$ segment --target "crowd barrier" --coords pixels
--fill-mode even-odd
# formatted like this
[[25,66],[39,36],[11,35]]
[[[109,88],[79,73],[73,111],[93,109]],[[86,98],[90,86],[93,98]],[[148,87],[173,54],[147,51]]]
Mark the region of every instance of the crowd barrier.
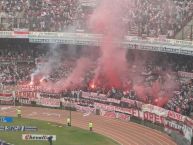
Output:
[[[1,94],[0,100],[0,104],[5,105],[22,105],[38,107],[47,107],[51,108],[64,109],[74,111],[78,111],[83,112],[83,115],[86,116],[90,115],[92,113],[106,117],[116,119],[120,119],[126,121],[131,121],[163,132],[169,135],[180,145],[186,144],[187,145],[191,145],[192,141],[193,121],[192,119],[188,117],[172,111],[156,106],[149,104],[144,104],[144,103],[126,98],[122,98],[119,100],[111,98],[107,98],[103,95],[95,93],[91,93],[83,92],[81,97],[73,98],[66,97],[60,98],[49,98],[43,97],[39,94],[37,98],[31,98],[26,95],[26,97],[22,96],[22,97],[17,96],[13,97],[8,94]],[[94,103],[81,103],[81,99],[91,101]],[[120,105],[122,103],[127,103],[129,107],[125,107]]]

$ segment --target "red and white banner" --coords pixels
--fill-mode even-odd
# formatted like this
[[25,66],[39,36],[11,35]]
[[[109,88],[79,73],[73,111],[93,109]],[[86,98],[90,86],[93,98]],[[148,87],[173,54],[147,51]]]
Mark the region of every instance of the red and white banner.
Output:
[[18,29],[15,28],[13,32],[13,36],[17,38],[28,38],[29,32],[29,30],[28,29],[24,29],[16,28]]
[[143,112],[143,114],[144,118],[142,119],[150,121],[154,123],[164,124],[164,117],[162,116],[160,116],[156,114],[149,112]]
[[120,104],[120,100],[119,100],[112,98],[107,98],[107,99],[106,103],[107,102],[113,103]]
[[31,100],[27,98],[18,98],[19,103],[29,105],[31,105]]
[[60,107],[60,99],[48,98],[39,98],[41,99],[37,99],[37,104],[40,105],[50,107]]
[[186,117],[180,114],[173,111],[167,110],[163,108],[149,104],[144,104],[142,107],[142,111],[145,112],[150,112],[159,116],[168,117],[172,119],[177,120],[183,122],[185,122],[183,121],[187,118]]
[[107,117],[108,118],[115,119],[116,117],[116,113],[111,111],[101,111],[101,116]]
[[16,91],[15,93],[15,97],[18,98],[28,98],[32,100],[36,99],[37,97],[37,92],[31,91]]
[[52,141],[56,141],[56,135],[47,135],[33,134],[22,134],[22,140],[35,140],[44,141],[48,141],[48,137],[52,136]]
[[168,113],[168,117],[175,120],[182,122],[184,122],[186,118],[186,117],[180,114],[173,111],[170,111],[169,109]]
[[76,105],[73,106],[79,111],[82,112],[93,112],[95,109],[96,108],[92,108],[87,106],[81,106],[76,104]]
[[12,93],[0,93],[0,101],[12,101],[14,99],[12,95]]
[[191,118],[187,117],[186,118],[184,122],[185,124],[192,127],[193,129],[193,120]]
[[144,103],[134,100],[133,100],[126,98],[122,98],[121,101],[129,104],[132,105],[142,106],[143,104]]
[[125,108],[117,107],[116,110],[118,112],[129,114],[129,115],[134,116],[140,118],[140,114],[139,110],[131,108]]
[[[162,115],[159,115],[159,113],[157,114],[153,113],[153,111],[151,112],[145,111],[147,112],[140,111],[136,109],[132,108],[127,108],[117,107],[109,105],[107,105],[99,103],[95,103],[95,107],[98,108],[102,109],[100,110],[111,112],[111,115],[113,111],[114,113],[117,112],[125,114],[132,116],[134,116],[138,118],[141,118],[142,120],[146,120],[150,121],[154,123],[157,123],[164,124],[164,118],[166,118]],[[103,115],[104,117],[104,114]]]
[[32,91],[36,91],[41,89],[41,87],[36,85],[18,85],[18,87],[19,89],[17,90],[22,91],[28,91],[28,92]]
[[116,112],[114,111],[118,112],[128,114],[132,116],[138,117],[139,118],[140,117],[139,110],[131,108],[126,108],[118,107],[110,105],[108,105],[100,103],[94,103],[95,108],[97,109],[98,108],[105,111],[109,111]]
[[191,142],[192,138],[192,128],[184,124],[177,122],[179,121],[174,121],[173,119],[173,121],[165,119],[164,124],[164,125],[165,130],[171,130],[176,131],[182,135],[190,142]]
[[100,99],[104,98],[102,99],[107,99],[106,95],[104,94],[100,94],[92,92],[82,92],[82,97],[85,98],[102,98]]
[[129,115],[122,113],[118,112],[108,111],[101,110],[101,116],[107,117],[113,119],[117,118],[118,119],[126,121],[130,121],[130,115]]
[[168,113],[168,110],[165,109],[160,107],[149,104],[145,104],[143,105],[142,106],[142,111],[145,112],[150,112],[155,114],[161,116],[167,117]]
[[130,121],[130,115],[125,114],[121,113],[116,113],[116,118],[122,120],[126,121]]
[[117,107],[110,105],[103,104],[101,103],[96,103],[95,101],[94,105],[96,109],[100,109],[108,111],[115,111],[115,108]]

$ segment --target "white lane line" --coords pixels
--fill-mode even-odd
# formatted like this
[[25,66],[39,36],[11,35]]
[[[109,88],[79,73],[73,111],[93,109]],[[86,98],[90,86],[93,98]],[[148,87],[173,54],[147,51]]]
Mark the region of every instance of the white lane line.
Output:
[[52,116],[60,118],[61,115],[57,113],[50,113],[44,112],[40,114],[47,116]]
[[33,112],[27,115],[28,116],[35,116],[39,113],[35,112]]

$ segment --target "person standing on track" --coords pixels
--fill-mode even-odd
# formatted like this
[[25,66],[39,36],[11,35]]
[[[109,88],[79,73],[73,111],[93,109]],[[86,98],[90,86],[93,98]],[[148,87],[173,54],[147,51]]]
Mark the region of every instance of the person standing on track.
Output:
[[18,116],[16,117],[21,118],[21,110],[22,109],[18,108],[16,109],[17,115]]
[[89,130],[92,131],[93,129],[93,124],[91,120],[88,125],[89,126]]
[[67,119],[67,126],[71,126],[71,121],[69,117]]

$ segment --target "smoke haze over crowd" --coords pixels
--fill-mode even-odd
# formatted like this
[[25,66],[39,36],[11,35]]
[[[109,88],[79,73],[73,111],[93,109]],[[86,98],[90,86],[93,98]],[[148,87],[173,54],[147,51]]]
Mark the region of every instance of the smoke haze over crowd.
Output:
[[[42,85],[47,88],[57,88],[58,92],[67,89],[72,89],[81,86],[86,74],[89,70],[91,65],[96,64],[94,71],[94,74],[90,80],[92,87],[104,87],[109,89],[113,88],[122,89],[122,90],[127,89],[127,90],[134,89],[141,100],[145,100],[149,96],[153,96],[153,100],[157,102],[161,107],[168,99],[168,95],[163,90],[159,81],[156,81],[152,83],[151,87],[144,86],[146,85],[139,83],[143,81],[141,75],[142,72],[138,73],[130,73],[132,69],[132,63],[128,61],[127,54],[127,50],[120,44],[124,40],[124,36],[127,35],[126,31],[126,25],[124,21],[125,13],[128,9],[130,2],[129,0],[102,0],[90,17],[88,21],[89,29],[91,29],[93,33],[103,34],[103,38],[100,46],[99,47],[99,55],[96,61],[90,58],[91,56],[84,57],[84,55],[79,57],[76,61],[76,65],[71,72],[66,78],[62,78],[54,82],[43,83]],[[60,45],[54,44],[56,45],[50,45],[51,49],[49,55],[46,56],[48,60],[43,66],[37,68],[31,76],[31,84],[35,81],[34,78],[36,77],[40,80],[47,79],[50,74],[55,70],[56,70],[59,65],[64,63],[62,59],[62,54],[60,51]],[[166,90],[173,90],[175,82],[169,77],[165,80],[168,82],[164,84]],[[137,59],[135,63],[139,64],[136,68],[142,71],[146,60],[145,59],[137,58],[137,53],[136,55]],[[133,88],[129,86],[131,86],[131,77],[133,82]],[[70,52],[69,55],[73,55]],[[167,71],[163,72],[167,74]],[[40,76],[40,78],[37,77]]]

